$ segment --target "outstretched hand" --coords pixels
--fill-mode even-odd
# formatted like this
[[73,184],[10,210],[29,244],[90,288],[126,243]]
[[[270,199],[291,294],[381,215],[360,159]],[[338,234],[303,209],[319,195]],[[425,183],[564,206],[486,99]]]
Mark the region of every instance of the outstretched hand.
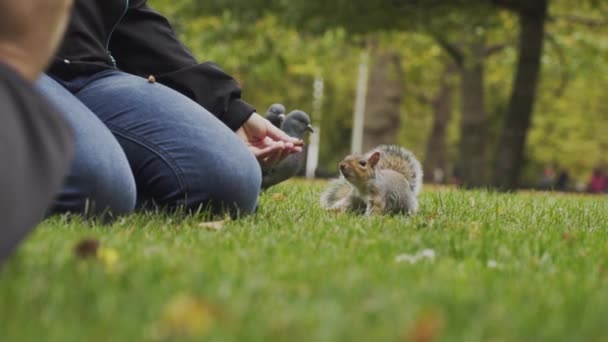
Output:
[[291,153],[296,153],[302,151],[302,141],[296,138],[291,137],[278,128],[271,124],[268,120],[256,113],[254,113],[236,132],[245,142],[251,151],[258,160],[263,170],[272,167]]

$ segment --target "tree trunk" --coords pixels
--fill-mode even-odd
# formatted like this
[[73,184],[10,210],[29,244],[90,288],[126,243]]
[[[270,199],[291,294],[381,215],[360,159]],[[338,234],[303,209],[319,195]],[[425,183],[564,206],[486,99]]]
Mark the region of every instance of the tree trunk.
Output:
[[465,46],[465,52],[460,66],[461,84],[461,110],[460,145],[459,166],[463,187],[479,187],[485,185],[485,177],[486,117],[484,97],[484,73],[485,45],[483,37],[477,37]]
[[547,14],[547,0],[540,0],[533,2],[526,2],[526,9],[519,10],[520,29],[518,49],[518,62],[512,92],[497,149],[494,179],[494,184],[501,190],[512,190],[518,188],[520,173],[522,168],[524,152],[528,130],[530,126],[536,94],[538,79],[541,67],[541,62],[544,33],[544,26]]
[[404,73],[401,64],[401,59],[399,54],[393,51],[388,51],[382,52],[374,51],[372,55],[372,60],[369,77],[364,125],[363,146],[363,151],[367,151],[372,148],[380,144],[393,144],[397,141],[397,136],[400,126],[400,109],[403,98],[404,88]]
[[[433,111],[433,122],[430,134],[427,143],[424,166],[424,173],[425,181],[443,183],[448,177],[447,162],[446,131],[452,112],[454,85],[451,79],[456,70],[455,64],[447,61],[445,68],[441,76],[439,90],[436,96],[432,99],[431,104]],[[438,179],[435,174],[436,171],[441,172],[443,179]]]

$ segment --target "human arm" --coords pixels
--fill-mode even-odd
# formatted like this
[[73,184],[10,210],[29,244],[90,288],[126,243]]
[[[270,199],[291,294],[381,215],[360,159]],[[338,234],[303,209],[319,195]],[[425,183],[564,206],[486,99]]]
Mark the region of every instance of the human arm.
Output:
[[130,3],[127,13],[113,34],[110,48],[121,70],[144,77],[154,75],[156,81],[170,87],[195,101],[208,110],[238,134],[246,143],[251,151],[258,159],[263,168],[272,166],[290,153],[302,151],[300,147],[293,146],[302,143],[297,139],[291,138],[275,127],[267,120],[255,113],[255,109],[241,98],[241,89],[238,83],[214,63],[208,62],[199,64],[185,46],[180,42],[167,19],[150,8],[144,0],[135,0]]
[[139,76],[146,77],[153,75],[159,83],[170,87],[195,101],[217,117],[235,132],[255,111],[254,107],[246,102],[241,97],[241,89],[237,81],[225,72],[217,65],[210,62],[198,63],[187,48],[181,43],[167,19],[149,7],[145,0],[132,0],[126,14],[112,35],[110,50],[115,58],[120,69]]

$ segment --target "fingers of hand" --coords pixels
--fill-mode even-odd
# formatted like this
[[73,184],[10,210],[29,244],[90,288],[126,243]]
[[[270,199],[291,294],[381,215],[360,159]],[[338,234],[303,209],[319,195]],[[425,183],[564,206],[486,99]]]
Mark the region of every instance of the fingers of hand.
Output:
[[283,157],[283,151],[279,150],[277,151],[266,158],[261,162],[263,168],[271,168],[277,165]]
[[257,153],[254,153],[263,169],[271,168],[275,166],[289,155],[296,152],[300,152],[302,149],[299,147],[293,146],[293,144],[285,143],[281,141],[274,141],[270,140],[264,148],[259,149]]
[[268,157],[283,149],[284,147],[283,143],[282,143],[270,142],[272,143],[268,143],[257,145],[251,145],[254,156],[259,159],[263,159]]
[[275,140],[280,141],[281,141],[295,145],[301,146],[303,143],[301,140],[293,137],[291,137],[281,130],[268,122],[269,124],[267,128],[267,136],[268,136]]

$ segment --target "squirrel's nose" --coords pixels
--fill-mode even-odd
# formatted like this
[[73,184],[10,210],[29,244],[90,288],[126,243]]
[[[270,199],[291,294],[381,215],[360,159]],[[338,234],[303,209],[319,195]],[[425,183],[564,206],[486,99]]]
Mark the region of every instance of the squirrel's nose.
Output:
[[339,166],[340,170],[344,170],[346,167],[346,163],[342,162],[338,164],[340,165]]

